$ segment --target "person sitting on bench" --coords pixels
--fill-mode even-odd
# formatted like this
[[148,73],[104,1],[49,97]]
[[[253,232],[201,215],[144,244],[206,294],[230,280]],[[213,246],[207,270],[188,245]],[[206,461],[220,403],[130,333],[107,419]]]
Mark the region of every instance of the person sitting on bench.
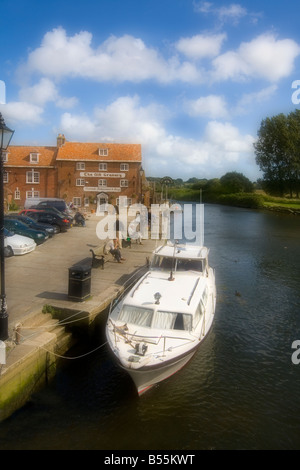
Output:
[[111,253],[112,255],[117,261],[119,264],[123,260],[120,249],[120,244],[118,238],[115,238],[113,241],[111,240],[108,241],[105,246],[105,250]]

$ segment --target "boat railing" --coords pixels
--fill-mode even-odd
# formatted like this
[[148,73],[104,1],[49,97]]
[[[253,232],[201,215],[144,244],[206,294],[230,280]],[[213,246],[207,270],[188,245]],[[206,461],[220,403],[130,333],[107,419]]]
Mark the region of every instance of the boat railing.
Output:
[[[141,335],[134,333],[130,333],[124,328],[118,327],[111,321],[115,335],[115,347],[117,342],[116,335],[117,333],[124,338],[124,340],[134,348],[135,346],[132,341],[138,341],[147,343],[151,343],[157,345],[163,341],[163,349],[160,351],[155,351],[155,354],[165,353],[168,350],[172,349],[172,350],[193,342],[198,338],[194,337],[190,338],[180,336],[162,335],[158,336],[154,336]],[[167,348],[167,340],[180,340],[185,342],[178,345],[168,346]],[[149,354],[145,354],[146,357]]]

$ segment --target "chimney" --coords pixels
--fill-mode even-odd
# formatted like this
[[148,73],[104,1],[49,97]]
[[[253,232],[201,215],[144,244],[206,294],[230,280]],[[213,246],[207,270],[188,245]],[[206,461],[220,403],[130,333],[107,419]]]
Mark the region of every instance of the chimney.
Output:
[[65,140],[66,140],[64,135],[60,134],[59,134],[57,138],[57,146],[58,148],[63,146],[65,142]]

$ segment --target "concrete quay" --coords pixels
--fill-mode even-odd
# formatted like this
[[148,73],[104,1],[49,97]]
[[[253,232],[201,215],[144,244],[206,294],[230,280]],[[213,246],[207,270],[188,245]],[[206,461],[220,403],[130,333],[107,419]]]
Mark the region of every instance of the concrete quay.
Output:
[[85,300],[75,301],[69,299],[69,268],[81,262],[91,263],[92,257],[90,250],[101,252],[104,244],[96,235],[96,226],[100,219],[94,214],[88,214],[85,227],[73,227],[66,232],[58,234],[41,245],[36,247],[35,251],[26,255],[6,258],[5,268],[6,276],[5,282],[9,319],[9,338],[6,342],[6,363],[0,366],[0,421],[4,420],[28,401],[32,394],[48,383],[55,375],[58,362],[78,340],[74,332],[82,329],[88,331],[92,329],[96,319],[103,318],[103,326],[106,319],[106,312],[111,303],[115,299],[136,279],[146,270],[146,263],[157,243],[154,239],[144,240],[142,246],[132,241],[132,247],[122,248],[122,255],[126,260],[118,264],[110,254],[106,255],[104,268],[91,268],[91,278],[90,295]]

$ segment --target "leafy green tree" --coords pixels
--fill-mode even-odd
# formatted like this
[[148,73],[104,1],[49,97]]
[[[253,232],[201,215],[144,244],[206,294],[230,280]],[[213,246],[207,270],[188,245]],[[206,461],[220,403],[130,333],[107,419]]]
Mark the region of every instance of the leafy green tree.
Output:
[[263,173],[263,188],[272,194],[283,196],[288,190],[292,196],[293,191],[299,189],[299,164],[300,122],[300,114],[298,110],[294,113],[291,113],[287,116],[282,113],[271,118],[264,119],[258,132],[258,140],[254,145],[256,156],[256,161]]
[[289,135],[289,149],[291,165],[290,172],[289,182],[290,192],[290,196],[292,196],[294,191],[299,198],[300,184],[300,109],[290,113],[287,118],[287,123]]
[[228,194],[241,193],[245,193],[253,192],[254,187],[252,182],[246,177],[242,173],[234,172],[229,172],[221,177],[220,181],[223,192]]

